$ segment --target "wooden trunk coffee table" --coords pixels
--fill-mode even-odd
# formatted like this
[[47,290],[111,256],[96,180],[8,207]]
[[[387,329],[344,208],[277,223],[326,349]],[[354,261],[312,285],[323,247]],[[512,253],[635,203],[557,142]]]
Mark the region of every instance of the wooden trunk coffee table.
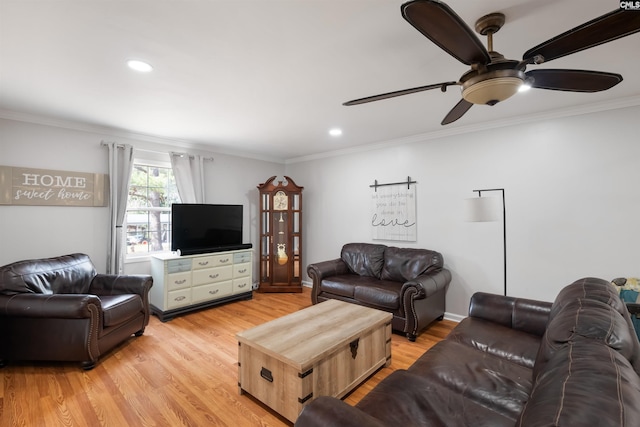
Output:
[[326,395],[341,398],[381,367],[389,365],[391,360],[391,324],[393,314],[337,300],[329,300],[236,334],[239,344],[239,393],[247,392],[289,420],[294,422],[304,406],[318,396]]

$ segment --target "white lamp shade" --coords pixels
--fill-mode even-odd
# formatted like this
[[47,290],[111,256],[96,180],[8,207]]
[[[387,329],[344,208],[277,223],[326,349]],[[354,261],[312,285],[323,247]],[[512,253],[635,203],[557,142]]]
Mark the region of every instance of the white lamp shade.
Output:
[[482,222],[497,221],[501,218],[499,198],[495,197],[477,197],[473,198],[465,199],[465,220],[471,222]]

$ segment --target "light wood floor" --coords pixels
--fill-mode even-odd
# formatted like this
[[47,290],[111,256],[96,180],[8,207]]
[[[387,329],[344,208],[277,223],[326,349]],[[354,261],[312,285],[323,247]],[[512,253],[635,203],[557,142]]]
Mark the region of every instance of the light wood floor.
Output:
[[[143,337],[131,339],[102,358],[92,371],[83,371],[78,364],[60,363],[13,363],[0,370],[0,426],[71,426],[234,426],[291,426],[289,422],[246,394],[239,395],[237,381],[237,344],[235,333],[311,305],[309,288],[305,288],[302,294],[254,294],[253,300],[236,302],[178,317],[163,324],[153,315]],[[392,362],[390,367],[381,369],[344,399],[348,404],[355,404],[380,381],[396,369],[406,368],[427,349],[440,340],[451,330],[456,323],[444,320],[433,324],[412,344],[403,335],[392,334]]]

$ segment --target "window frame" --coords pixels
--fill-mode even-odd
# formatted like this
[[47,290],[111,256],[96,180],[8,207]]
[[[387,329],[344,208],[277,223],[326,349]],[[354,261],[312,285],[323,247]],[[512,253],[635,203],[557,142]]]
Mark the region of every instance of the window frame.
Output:
[[[153,255],[171,252],[170,246],[171,244],[171,238],[170,234],[171,230],[171,207],[159,207],[147,206],[143,208],[129,206],[129,194],[132,183],[130,179],[127,189],[128,193],[127,204],[125,216],[125,220],[123,225],[125,230],[124,242],[126,255],[125,257],[126,261],[133,262],[147,259]],[[147,250],[139,253],[129,252],[128,238],[130,234],[128,219],[130,212],[138,212],[143,211],[147,213],[155,211],[166,212],[169,214],[166,224],[168,224],[167,231],[169,235],[167,239],[168,248],[163,250],[153,251]],[[162,157],[166,156],[166,160],[151,159],[147,157],[134,155],[133,168],[137,166],[156,167],[170,170],[175,182],[175,177],[171,163],[168,157],[168,153]],[[178,198],[178,203],[182,203],[176,186],[175,196]],[[149,233],[148,227],[146,233]]]

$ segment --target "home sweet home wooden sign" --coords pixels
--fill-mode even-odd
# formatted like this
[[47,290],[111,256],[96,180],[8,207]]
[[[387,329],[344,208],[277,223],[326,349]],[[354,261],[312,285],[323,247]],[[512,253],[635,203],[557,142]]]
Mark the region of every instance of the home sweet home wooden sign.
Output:
[[93,207],[100,207],[107,206],[108,188],[108,175],[76,172],[4,166],[0,166],[0,205],[74,206]]

